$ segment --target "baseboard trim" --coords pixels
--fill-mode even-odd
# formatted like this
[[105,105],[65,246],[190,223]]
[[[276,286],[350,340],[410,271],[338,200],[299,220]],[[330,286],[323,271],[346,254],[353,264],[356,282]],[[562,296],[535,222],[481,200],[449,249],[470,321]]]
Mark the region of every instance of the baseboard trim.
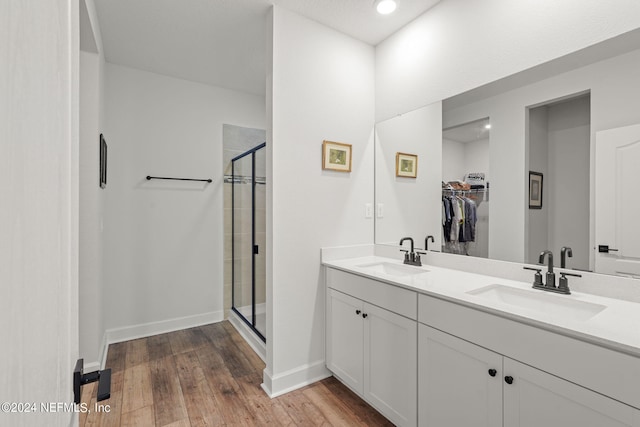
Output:
[[103,365],[106,360],[107,347],[111,344],[175,331],[217,322],[224,320],[223,311],[218,311],[177,318],[129,326],[120,328],[108,329],[105,334],[103,353],[104,360]]
[[290,392],[329,377],[333,374],[326,368],[324,359],[311,364],[307,364],[297,368],[275,375],[265,369],[263,376],[263,383],[260,385],[270,398],[274,398]]
[[97,362],[92,362],[83,364],[83,373],[87,373],[100,370],[102,369],[100,363],[96,361]]
[[231,310],[227,319],[259,357],[266,363],[266,345],[247,325],[244,321],[240,319],[238,315],[232,310]]

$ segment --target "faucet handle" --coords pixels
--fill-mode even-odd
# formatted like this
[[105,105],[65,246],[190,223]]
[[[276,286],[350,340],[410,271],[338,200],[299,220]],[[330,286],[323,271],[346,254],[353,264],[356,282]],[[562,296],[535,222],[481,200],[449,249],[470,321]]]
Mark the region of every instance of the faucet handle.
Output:
[[534,271],[536,272],[534,276],[533,288],[534,287],[538,287],[543,286],[542,276],[541,273],[541,269],[529,267],[523,267],[523,269]]
[[561,276],[559,280],[559,284],[558,288],[560,292],[567,294],[571,294],[568,284],[568,280],[565,276],[579,277],[583,277],[579,274],[576,274],[563,272],[559,272]]
[[561,276],[567,276],[578,277],[582,277],[582,275],[573,273],[564,272],[560,272]]

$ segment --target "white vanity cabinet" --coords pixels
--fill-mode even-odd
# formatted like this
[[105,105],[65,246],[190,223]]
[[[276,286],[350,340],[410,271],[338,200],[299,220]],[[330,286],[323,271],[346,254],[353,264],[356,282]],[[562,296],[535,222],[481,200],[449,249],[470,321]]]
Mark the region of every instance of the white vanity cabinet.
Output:
[[575,384],[506,357],[503,364],[504,375],[513,378],[511,385],[503,381],[504,405],[504,427],[570,426],[591,427],[640,427],[640,410],[634,408]]
[[639,427],[640,411],[597,393],[464,340],[420,324],[419,329],[419,426],[537,427],[541,426],[554,427],[568,426],[585,427]]
[[417,426],[417,293],[408,290],[333,269],[327,269],[327,312],[326,351],[327,367],[341,380],[395,424],[401,426]]
[[[640,427],[640,358],[568,336],[445,300],[420,294],[418,303],[419,337],[419,425],[424,426],[438,425],[437,420],[461,418],[460,424],[453,422],[447,425],[466,425],[466,415],[476,417],[473,425],[514,427],[555,426],[625,426]],[[470,408],[471,415],[462,413],[463,408]],[[447,407],[447,400],[454,400]]]
[[502,427],[502,356],[488,350],[424,325],[420,323],[419,328],[418,364],[419,416],[420,426],[449,426]]

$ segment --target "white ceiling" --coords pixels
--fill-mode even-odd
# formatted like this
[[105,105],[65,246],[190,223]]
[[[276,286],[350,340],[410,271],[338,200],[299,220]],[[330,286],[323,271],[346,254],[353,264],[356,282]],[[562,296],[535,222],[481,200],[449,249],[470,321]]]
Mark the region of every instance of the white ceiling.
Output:
[[376,45],[441,0],[398,0],[398,9],[392,15],[384,16],[377,14],[371,0],[95,0],[106,60],[109,62],[184,79],[261,95],[265,94],[265,17],[272,3],[307,17],[372,45]]
[[490,124],[489,118],[487,118],[443,130],[443,138],[461,143],[468,143],[488,138],[490,137],[490,129],[486,129],[486,125]]

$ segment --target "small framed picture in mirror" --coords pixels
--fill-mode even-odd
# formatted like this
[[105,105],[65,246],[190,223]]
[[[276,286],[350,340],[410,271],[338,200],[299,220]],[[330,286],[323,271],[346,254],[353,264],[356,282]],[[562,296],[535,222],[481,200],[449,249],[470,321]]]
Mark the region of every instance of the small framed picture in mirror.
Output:
[[543,201],[543,174],[538,172],[529,171],[529,209],[542,209]]
[[398,152],[396,154],[396,176],[400,177],[417,178],[417,173],[418,157],[417,155]]
[[322,147],[323,154],[322,159],[322,168],[326,170],[331,170],[343,172],[351,172],[352,145],[338,142],[324,140]]

